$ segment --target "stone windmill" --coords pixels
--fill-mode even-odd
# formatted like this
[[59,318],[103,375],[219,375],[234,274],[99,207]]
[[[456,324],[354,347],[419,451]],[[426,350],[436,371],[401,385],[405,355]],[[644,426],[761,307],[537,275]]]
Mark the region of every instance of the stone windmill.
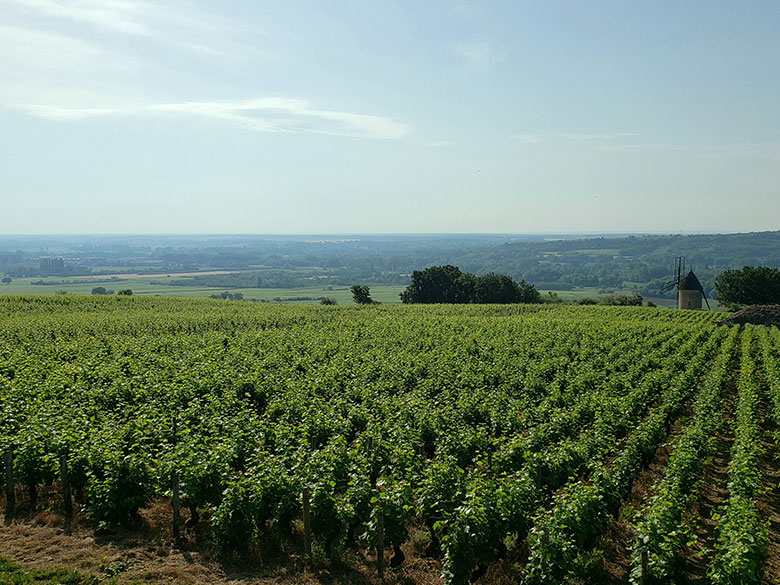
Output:
[[711,309],[702,285],[691,268],[684,277],[682,275],[685,270],[685,261],[683,256],[676,258],[675,273],[674,278],[662,287],[662,293],[677,288],[677,309],[702,309],[702,298],[706,302],[708,310]]

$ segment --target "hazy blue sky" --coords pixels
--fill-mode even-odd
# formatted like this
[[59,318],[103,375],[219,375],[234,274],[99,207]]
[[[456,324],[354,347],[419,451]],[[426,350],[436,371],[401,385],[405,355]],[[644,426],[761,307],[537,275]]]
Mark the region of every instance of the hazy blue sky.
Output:
[[332,1],[0,0],[0,190],[3,233],[224,233],[748,231],[780,228],[780,1],[601,1]]

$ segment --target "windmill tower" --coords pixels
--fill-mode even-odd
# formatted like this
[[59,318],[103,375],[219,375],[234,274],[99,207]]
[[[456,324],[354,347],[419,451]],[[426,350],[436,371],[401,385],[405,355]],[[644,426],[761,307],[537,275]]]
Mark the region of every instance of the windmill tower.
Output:
[[662,288],[662,293],[677,288],[677,309],[702,309],[702,297],[706,303],[709,311],[710,306],[703,288],[700,282],[691,268],[686,275],[682,276],[685,271],[685,261],[683,256],[676,258],[675,271],[673,279],[665,284]]

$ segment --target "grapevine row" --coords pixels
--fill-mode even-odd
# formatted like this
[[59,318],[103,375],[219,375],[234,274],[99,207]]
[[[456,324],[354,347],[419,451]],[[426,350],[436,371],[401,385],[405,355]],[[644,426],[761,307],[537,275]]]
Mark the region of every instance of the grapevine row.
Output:
[[652,489],[653,494],[642,514],[642,520],[637,527],[636,545],[633,550],[631,578],[632,583],[649,582],[665,583],[673,580],[677,555],[687,538],[683,514],[695,496],[703,461],[712,448],[713,438],[723,424],[722,400],[724,390],[732,374],[732,363],[737,345],[739,329],[735,327],[730,333],[705,380],[694,409],[692,420],[676,443],[668,462],[666,474]]
[[572,569],[577,556],[599,533],[628,491],[634,479],[665,439],[671,423],[699,385],[699,376],[719,347],[721,334],[710,338],[688,368],[673,381],[663,403],[632,432],[620,453],[610,465],[597,464],[589,482],[578,482],[556,496],[552,508],[537,519],[530,535],[530,552],[523,583],[537,585],[559,583]]
[[760,439],[760,427],[758,423],[759,390],[756,365],[754,359],[755,329],[748,325],[743,334],[739,376],[737,384],[738,394],[732,451],[728,471],[728,482],[729,498],[718,524],[718,538],[711,576],[714,585],[723,585],[737,583],[759,583],[761,574],[762,550],[767,540],[767,528],[756,507],[756,501],[761,484],[761,477],[758,461],[762,451]]

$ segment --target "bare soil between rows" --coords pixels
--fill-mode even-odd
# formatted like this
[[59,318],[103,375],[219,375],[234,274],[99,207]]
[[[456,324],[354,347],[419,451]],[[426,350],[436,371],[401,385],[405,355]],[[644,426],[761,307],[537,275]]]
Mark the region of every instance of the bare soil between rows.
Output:
[[633,483],[631,492],[620,508],[614,519],[608,525],[601,542],[603,549],[603,566],[605,575],[603,585],[619,585],[628,583],[631,567],[631,548],[635,539],[634,522],[636,514],[640,513],[646,499],[652,495],[652,486],[664,476],[675,440],[682,434],[684,427],[682,420],[677,420],[674,425],[667,441],[657,449],[652,461]]
[[728,469],[733,441],[734,399],[735,388],[733,384],[724,402],[723,415],[725,421],[715,438],[714,452],[705,462],[700,483],[697,489],[693,505],[686,515],[686,524],[691,527],[692,535],[691,543],[680,551],[680,568],[679,573],[680,585],[703,585],[709,583],[708,571],[712,565],[715,546],[717,539],[717,521],[713,516],[718,514],[728,498]]

